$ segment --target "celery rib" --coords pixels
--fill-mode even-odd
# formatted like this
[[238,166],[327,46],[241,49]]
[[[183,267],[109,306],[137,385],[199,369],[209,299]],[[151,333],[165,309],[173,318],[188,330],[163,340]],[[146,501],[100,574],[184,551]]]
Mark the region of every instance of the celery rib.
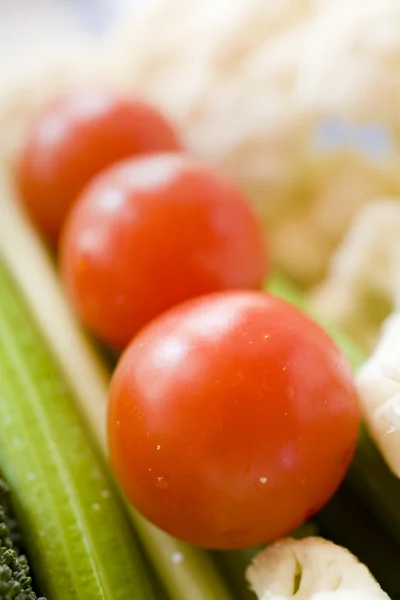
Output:
[[[19,409],[20,403],[16,400],[14,407],[18,422],[24,430],[24,439],[29,440],[31,435],[26,422],[26,414],[33,420],[43,442],[40,451],[42,455],[44,445],[57,469],[61,485],[57,493],[60,497],[60,489],[64,492],[70,506],[72,521],[76,523],[79,529],[81,543],[85,546],[86,551],[80,558],[88,561],[88,566],[80,565],[85,572],[91,572],[93,580],[96,584],[98,598],[104,600],[115,597],[115,591],[105,576],[104,571],[95,566],[102,563],[102,558],[98,556],[97,548],[83,513],[83,508],[77,501],[80,495],[76,482],[72,478],[68,467],[60,451],[54,432],[42,406],[43,396],[38,388],[37,382],[32,378],[32,371],[26,367],[33,354],[29,349],[18,348],[15,333],[9,330],[10,318],[4,319],[0,313],[0,353],[3,357],[7,354],[9,364],[5,363],[5,371],[14,376],[4,378],[6,396],[10,398],[20,398],[25,395],[30,411],[25,413],[25,417]],[[59,517],[56,498],[49,485],[48,493],[53,507],[51,513],[56,517],[64,552],[69,564],[69,572],[75,577],[73,549],[68,544],[64,530],[64,526]],[[46,476],[35,444],[29,444],[29,451],[34,457],[36,470],[42,472],[40,479],[45,482]],[[19,388],[8,388],[7,381],[16,381],[15,374],[18,374],[21,393],[16,393]],[[75,581],[73,589],[80,590],[79,581]],[[20,351],[24,351],[24,361],[20,359]]]
[[0,263],[0,374],[0,413],[2,417],[2,434],[0,438],[0,466],[15,495],[16,507],[31,554],[31,561],[41,588],[53,600],[126,600],[130,598],[149,600],[154,598],[143,564],[120,508],[110,489],[110,484],[89,444],[78,419],[72,409],[68,391],[64,386],[38,333],[30,323],[30,318],[11,281]]

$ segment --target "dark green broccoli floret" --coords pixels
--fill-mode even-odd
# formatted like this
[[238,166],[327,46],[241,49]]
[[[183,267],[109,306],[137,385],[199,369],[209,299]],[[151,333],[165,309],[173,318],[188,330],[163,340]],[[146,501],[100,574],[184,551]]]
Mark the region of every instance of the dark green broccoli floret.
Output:
[[0,600],[37,600],[37,597],[32,588],[32,581],[30,574],[28,562],[25,556],[21,554],[19,546],[20,540],[17,528],[16,523],[12,516],[9,489],[0,478]]

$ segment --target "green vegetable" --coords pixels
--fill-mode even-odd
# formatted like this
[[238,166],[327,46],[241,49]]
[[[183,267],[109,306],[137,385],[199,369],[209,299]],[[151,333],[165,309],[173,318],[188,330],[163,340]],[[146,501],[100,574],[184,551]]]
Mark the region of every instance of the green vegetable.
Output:
[[89,444],[80,422],[72,406],[72,399],[40,335],[32,323],[31,317],[3,266],[0,264],[0,418],[2,428],[0,439],[0,468],[13,491],[16,514],[29,550],[33,569],[40,589],[53,600],[140,600],[146,600],[154,598],[143,563],[111,485],[100,462]]
[[347,481],[328,504],[314,517],[320,526],[320,534],[347,548],[363,562],[367,565],[373,575],[379,582],[381,586],[393,600],[400,600],[400,546],[394,541],[372,513],[359,500],[352,492]]
[[[29,565],[26,557],[22,554],[18,545],[18,539],[15,522],[12,516],[11,501],[8,487],[0,479],[0,598],[10,600],[37,600],[37,597],[32,588],[32,582]],[[42,598],[38,600],[46,600]]]
[[248,587],[245,575],[247,568],[254,557],[263,547],[257,547],[249,549],[226,551],[213,551],[212,555],[218,567],[230,583],[235,599],[240,600],[256,600],[255,594]]
[[394,539],[400,544],[400,480],[391,472],[368,434],[364,425],[361,429],[359,441],[355,456],[350,468],[347,478],[350,489],[371,511]]
[[[246,580],[245,574],[248,567],[255,555],[265,547],[263,546],[253,548],[227,551],[213,551],[213,557],[219,567],[231,584],[232,589],[235,594],[235,598],[242,600],[255,600],[255,595],[248,587]],[[294,538],[301,538],[318,535],[319,530],[316,524],[310,521],[290,534]]]

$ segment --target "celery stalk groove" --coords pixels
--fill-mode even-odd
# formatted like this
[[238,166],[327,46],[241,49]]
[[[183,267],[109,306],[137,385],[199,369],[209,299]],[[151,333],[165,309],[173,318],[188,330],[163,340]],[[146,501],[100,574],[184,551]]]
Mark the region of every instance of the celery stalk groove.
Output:
[[0,441],[0,467],[15,494],[16,506],[31,553],[31,561],[42,591],[53,600],[126,600],[130,598],[145,600],[154,599],[142,560],[104,470],[87,440],[80,422],[71,405],[69,391],[65,386],[37,330],[31,325],[29,313],[21,301],[9,277],[0,262],[0,419],[2,426]]

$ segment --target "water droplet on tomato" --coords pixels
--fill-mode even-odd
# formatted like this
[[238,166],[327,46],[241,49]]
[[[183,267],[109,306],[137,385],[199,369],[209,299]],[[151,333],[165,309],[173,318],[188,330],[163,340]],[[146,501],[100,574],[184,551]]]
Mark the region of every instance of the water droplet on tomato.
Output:
[[169,487],[169,485],[164,476],[158,476],[156,479],[156,486],[160,489],[165,489]]

